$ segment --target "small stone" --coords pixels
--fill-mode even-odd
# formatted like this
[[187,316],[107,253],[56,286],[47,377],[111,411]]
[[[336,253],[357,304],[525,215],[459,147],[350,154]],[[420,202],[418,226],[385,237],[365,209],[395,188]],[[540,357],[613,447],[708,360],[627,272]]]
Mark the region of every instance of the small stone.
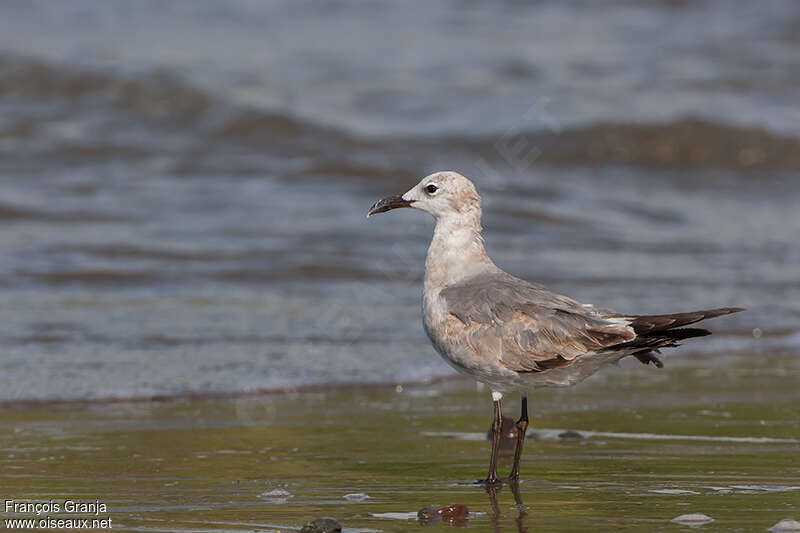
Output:
[[786,518],[781,520],[770,528],[767,530],[779,533],[800,531],[800,522],[790,518]]
[[345,495],[344,498],[349,501],[363,501],[370,498],[371,497],[364,493],[351,493]]
[[273,490],[264,492],[265,493],[260,494],[260,497],[269,501],[272,503],[284,503],[290,498],[294,496],[286,490],[281,488],[278,488]]
[[440,516],[444,519],[449,519],[459,517],[463,517],[467,516],[469,512],[467,506],[463,504],[453,504],[448,506],[438,509]]
[[577,440],[585,438],[581,433],[573,430],[568,430],[558,434],[558,437],[563,440]]
[[440,508],[437,511],[442,520],[457,525],[465,525],[467,517],[469,513],[467,506],[463,504],[454,504]]
[[696,526],[706,524],[714,521],[714,519],[704,514],[698,513],[688,514],[681,515],[671,520],[672,522],[684,525],[691,526]]
[[422,508],[417,512],[417,518],[421,523],[426,524],[430,524],[437,521],[441,520],[441,516],[438,510],[434,506],[430,505]]
[[310,521],[305,524],[300,531],[300,533],[341,533],[342,527],[338,521],[332,518],[323,517],[325,518],[318,518]]

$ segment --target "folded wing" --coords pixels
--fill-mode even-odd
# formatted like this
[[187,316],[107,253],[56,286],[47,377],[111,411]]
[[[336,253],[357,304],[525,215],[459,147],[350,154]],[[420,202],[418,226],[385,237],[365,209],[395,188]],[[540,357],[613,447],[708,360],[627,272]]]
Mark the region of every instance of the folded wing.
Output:
[[447,305],[448,319],[447,328],[449,336],[467,344],[477,353],[497,355],[504,366],[516,372],[538,372],[570,364],[579,357],[592,353],[615,351],[633,355],[646,364],[651,362],[661,368],[661,362],[654,354],[662,347],[678,346],[677,341],[710,334],[709,330],[683,327],[696,322],[744,310],[740,308],[726,308],[665,315],[627,316],[599,310],[542,287],[501,272],[482,275],[445,288],[440,292]]
[[536,372],[567,365],[580,356],[634,340],[636,335],[629,319],[611,316],[564,296],[553,293],[538,285],[524,281],[504,273],[483,275],[446,288],[440,293],[447,305],[450,335],[454,335],[470,345],[476,353],[499,352],[499,359],[504,366],[518,372]]

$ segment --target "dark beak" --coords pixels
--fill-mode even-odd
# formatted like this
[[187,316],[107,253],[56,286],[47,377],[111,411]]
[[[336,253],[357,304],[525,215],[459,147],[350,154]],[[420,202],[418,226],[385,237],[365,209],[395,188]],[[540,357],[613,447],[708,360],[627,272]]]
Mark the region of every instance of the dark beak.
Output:
[[367,213],[367,217],[376,214],[385,212],[397,208],[405,208],[410,207],[414,200],[405,200],[399,195],[398,195],[385,198],[379,201],[372,206]]

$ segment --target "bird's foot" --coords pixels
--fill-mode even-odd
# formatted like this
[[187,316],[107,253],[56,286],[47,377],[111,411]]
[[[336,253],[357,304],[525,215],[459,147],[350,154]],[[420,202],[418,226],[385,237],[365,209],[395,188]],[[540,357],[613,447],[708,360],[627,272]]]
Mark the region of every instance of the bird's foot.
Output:
[[488,487],[498,487],[506,484],[511,485],[518,485],[521,481],[518,473],[514,475],[510,475],[506,477],[498,478],[494,478],[478,479],[471,483],[465,483],[468,485],[478,485]]
[[485,479],[477,479],[474,484],[489,487],[494,487],[502,485],[504,479],[499,478],[495,477],[489,477]]

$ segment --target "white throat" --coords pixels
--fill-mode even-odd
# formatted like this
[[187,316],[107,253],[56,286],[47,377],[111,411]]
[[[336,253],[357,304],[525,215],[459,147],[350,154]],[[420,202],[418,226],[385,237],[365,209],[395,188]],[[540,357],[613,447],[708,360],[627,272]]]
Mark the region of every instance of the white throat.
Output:
[[436,291],[465,279],[481,273],[499,271],[486,252],[481,234],[480,215],[474,217],[452,214],[437,219],[432,240],[428,250],[425,268],[425,292]]

